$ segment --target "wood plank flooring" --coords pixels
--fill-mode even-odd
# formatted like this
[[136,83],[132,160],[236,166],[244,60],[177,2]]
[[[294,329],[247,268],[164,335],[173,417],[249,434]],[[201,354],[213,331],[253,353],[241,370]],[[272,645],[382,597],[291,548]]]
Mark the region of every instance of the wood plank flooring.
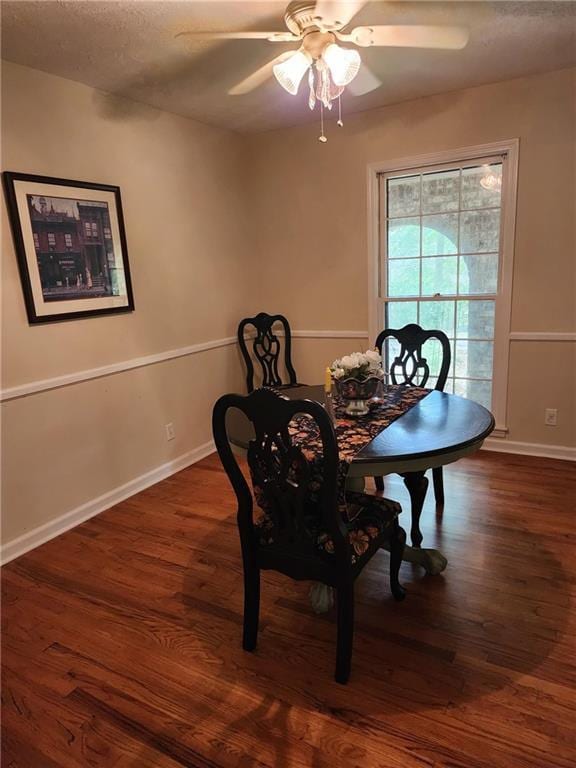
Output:
[[[442,517],[437,517],[430,492],[422,519],[425,546],[438,546],[450,560],[444,575],[427,578],[419,568],[404,563],[401,575],[409,595],[397,605],[389,595],[386,552],[379,553],[358,581],[355,647],[351,681],[345,688],[334,683],[335,615],[315,616],[308,605],[307,586],[270,573],[264,575],[259,646],[253,655],[241,651],[242,593],[241,566],[233,497],[215,455],[141,493],[3,568],[3,768],[136,768],[219,767],[321,768],[573,768],[576,763],[576,616],[570,600],[576,574],[575,473],[571,463],[482,452],[445,469],[446,506]],[[386,493],[408,507],[407,493],[398,477],[388,480]]]

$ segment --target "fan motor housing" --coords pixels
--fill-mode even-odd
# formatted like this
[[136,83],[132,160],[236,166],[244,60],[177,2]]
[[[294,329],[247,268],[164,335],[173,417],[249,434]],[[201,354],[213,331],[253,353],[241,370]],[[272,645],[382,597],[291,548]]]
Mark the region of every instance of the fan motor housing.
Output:
[[337,20],[326,20],[316,15],[316,3],[309,0],[296,0],[287,6],[284,19],[287,27],[294,34],[300,36],[313,31],[326,31],[339,30],[344,26],[343,23]]

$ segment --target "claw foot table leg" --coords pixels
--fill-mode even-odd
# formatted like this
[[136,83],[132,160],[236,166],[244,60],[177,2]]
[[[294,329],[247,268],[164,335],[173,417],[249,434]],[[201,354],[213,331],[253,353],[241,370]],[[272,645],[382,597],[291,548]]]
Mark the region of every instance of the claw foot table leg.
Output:
[[403,561],[417,564],[423,567],[429,575],[437,575],[444,571],[447,566],[448,562],[445,556],[439,551],[434,549],[416,548],[406,545],[404,550]]
[[333,588],[319,582],[312,583],[309,593],[309,597],[312,609],[316,614],[326,613],[334,606],[334,592]]
[[[439,550],[428,548],[417,548],[406,544],[404,550],[402,560],[410,563],[419,565],[424,568],[427,574],[432,575],[437,575],[444,571],[447,566],[448,562],[445,556]],[[388,545],[381,547],[389,552]]]

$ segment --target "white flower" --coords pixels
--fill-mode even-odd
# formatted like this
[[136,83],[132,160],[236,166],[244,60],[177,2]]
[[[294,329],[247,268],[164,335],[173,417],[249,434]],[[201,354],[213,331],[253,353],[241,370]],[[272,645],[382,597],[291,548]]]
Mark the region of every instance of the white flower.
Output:
[[357,364],[354,352],[353,354],[342,357],[339,361],[339,366],[346,370],[350,370],[356,367]]
[[383,376],[382,364],[382,359],[377,350],[372,349],[365,352],[354,352],[334,361],[331,367],[332,376],[336,380],[343,378],[353,377],[361,380],[368,376]]

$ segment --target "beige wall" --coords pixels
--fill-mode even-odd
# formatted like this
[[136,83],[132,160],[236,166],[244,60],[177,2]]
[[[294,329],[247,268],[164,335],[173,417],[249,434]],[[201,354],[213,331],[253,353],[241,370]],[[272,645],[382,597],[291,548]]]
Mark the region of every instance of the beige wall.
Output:
[[[2,205],[2,272],[3,384],[6,388],[234,335],[238,320],[252,305],[243,155],[240,136],[129,102],[111,102],[89,87],[15,65],[2,65],[2,169],[120,185],[121,189],[136,307],[135,313],[29,327],[3,200]],[[241,387],[241,369],[235,348],[231,346],[3,403],[3,540],[8,541],[195,448],[210,439],[210,411],[216,393]],[[168,443],[163,425],[172,421],[177,439]]]
[[[5,208],[2,202],[3,384],[4,389],[233,335],[240,316],[262,309],[286,312],[296,330],[367,330],[366,164],[517,136],[521,141],[512,331],[574,331],[574,152],[573,73],[560,72],[415,101],[346,118],[344,130],[331,129],[327,146],[318,144],[316,124],[246,138],[129,102],[114,101],[88,87],[11,64],[3,65],[2,168],[114,184],[121,186],[136,306],[133,314],[30,327],[27,322]],[[237,349],[227,346],[3,403],[3,539],[6,543],[205,444],[210,438],[210,410],[217,394],[244,387]],[[510,359],[509,422],[511,440],[574,446],[574,343],[512,342]],[[301,381],[321,381],[323,367],[335,357],[367,343],[364,339],[295,338],[293,355]],[[543,407],[559,408],[559,426],[551,430],[542,425]],[[163,425],[173,422],[177,439],[167,443]]]
[[[343,130],[329,123],[327,144],[317,142],[318,125],[312,124],[251,137],[249,141],[253,171],[257,245],[263,279],[271,306],[295,319],[299,329],[367,330],[367,164],[519,137],[520,141],[519,180],[511,331],[576,332],[576,266],[574,215],[575,181],[575,129],[574,70],[566,70],[422,99],[346,117]],[[576,445],[574,343],[511,342],[508,422],[510,440],[572,446]],[[299,353],[308,365],[316,358],[329,362],[333,349],[321,340],[305,340]],[[543,426],[544,407],[558,408],[559,424],[554,428]]]

